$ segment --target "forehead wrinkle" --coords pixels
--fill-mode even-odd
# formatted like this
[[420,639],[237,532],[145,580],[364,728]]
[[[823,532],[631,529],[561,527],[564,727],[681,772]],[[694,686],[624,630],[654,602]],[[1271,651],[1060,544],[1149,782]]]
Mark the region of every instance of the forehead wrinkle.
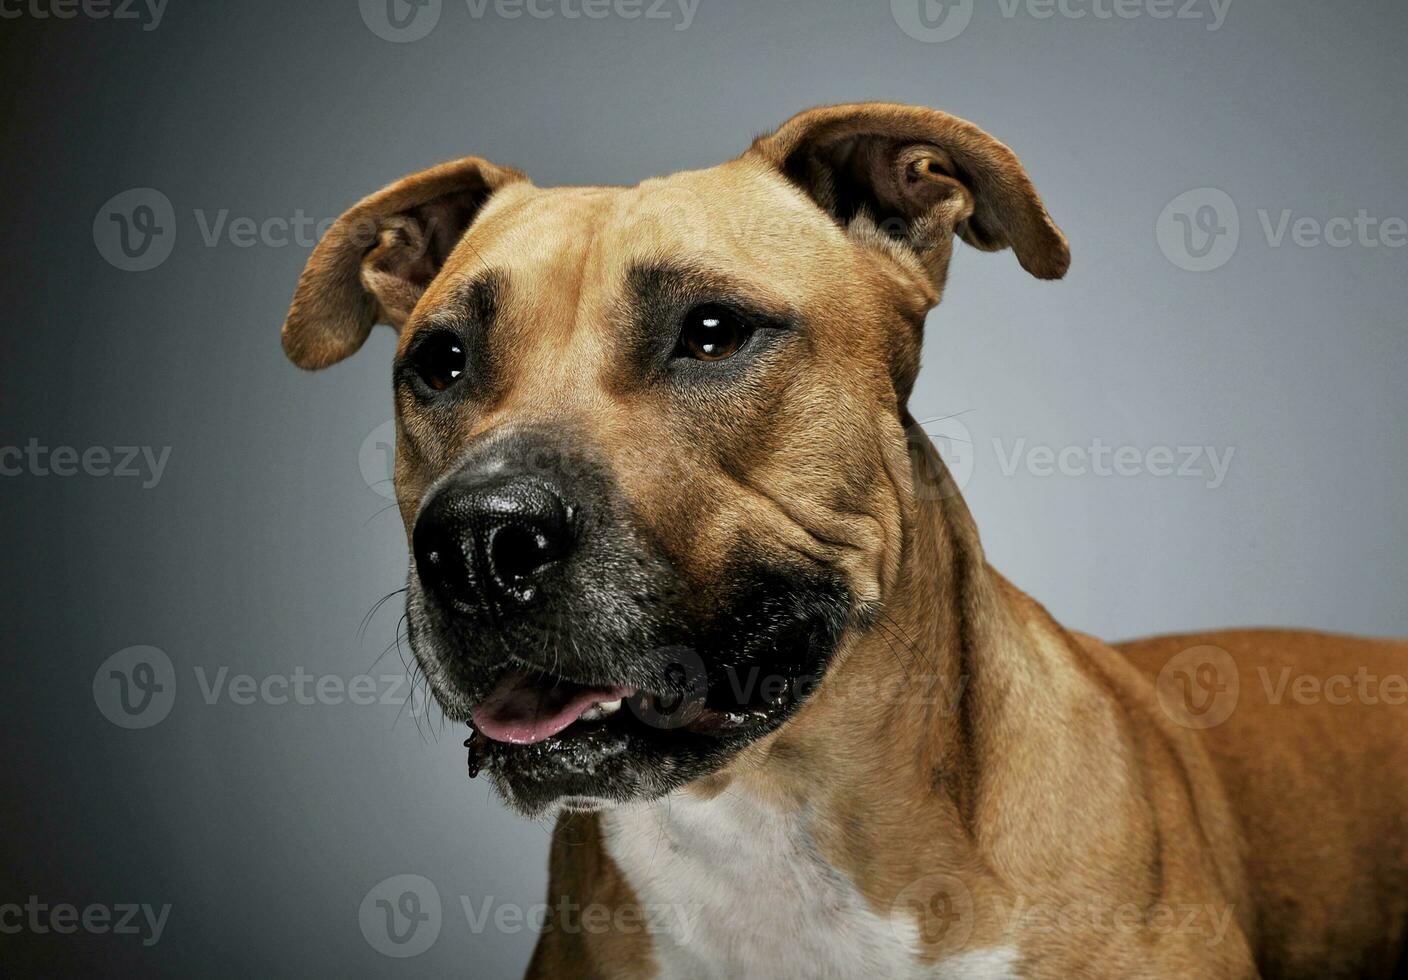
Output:
[[515,291],[497,342],[514,366],[512,401],[519,403],[531,402],[538,408],[582,397],[582,378],[592,376],[586,366],[606,352],[595,304],[602,269],[607,263],[602,255],[600,231],[616,191],[602,188],[575,188],[547,195],[524,212],[509,236],[491,245],[493,254],[503,251],[508,262],[515,267]]
[[595,266],[598,270],[603,264],[601,257],[601,221],[598,216],[598,220],[590,221],[586,240],[582,250],[582,256],[575,280],[575,293],[572,304],[574,312],[571,324],[571,338],[574,339],[585,332],[590,338],[591,330],[585,330],[587,305],[597,291],[589,287],[589,276]]

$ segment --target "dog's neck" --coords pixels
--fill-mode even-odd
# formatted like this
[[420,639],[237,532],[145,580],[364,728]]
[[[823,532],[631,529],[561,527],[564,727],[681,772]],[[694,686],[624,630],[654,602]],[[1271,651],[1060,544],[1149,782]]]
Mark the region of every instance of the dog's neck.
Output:
[[[739,780],[744,786],[772,785],[818,814],[846,814],[847,836],[857,837],[857,819],[881,833],[891,821],[900,837],[921,810],[926,826],[945,828],[957,866],[970,859],[1001,866],[1004,879],[1060,877],[1072,862],[1084,865],[1125,799],[1138,790],[1121,731],[1127,719],[1087,665],[1077,640],[987,564],[973,519],[946,470],[936,492],[917,495],[906,518],[904,553],[897,581],[874,625],[856,638],[819,691],[814,717],[800,718],[767,746],[768,756]],[[875,812],[853,805],[862,798],[884,802]],[[878,678],[888,686],[872,694],[869,683]]]

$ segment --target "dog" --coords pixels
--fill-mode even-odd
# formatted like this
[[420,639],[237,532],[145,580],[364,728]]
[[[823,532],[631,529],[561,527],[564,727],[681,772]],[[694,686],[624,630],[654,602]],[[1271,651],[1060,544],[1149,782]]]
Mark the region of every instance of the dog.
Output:
[[547,919],[527,973],[531,977],[1327,978],[1403,976],[1408,887],[1408,713],[1388,698],[1274,700],[1258,693],[1262,677],[1402,672],[1408,644],[1304,632],[1227,631],[1111,645],[1065,628],[987,564],[973,521],[943,461],[908,412],[926,315],[941,299],[956,239],[985,251],[1010,250],[1031,276],[1059,280],[1071,262],[1068,246],[1013,151],[971,123],[928,108],[858,103],[803,111],[723,165],[621,187],[536,188],[522,173],[472,156],[404,178],[351,207],[317,244],[299,280],[281,340],[298,367],[323,369],[355,353],[376,323],[397,328],[395,488],[411,551],[407,604],[410,644],[445,715],[470,726],[470,772],[482,767],[509,805],[530,816],[556,814]]

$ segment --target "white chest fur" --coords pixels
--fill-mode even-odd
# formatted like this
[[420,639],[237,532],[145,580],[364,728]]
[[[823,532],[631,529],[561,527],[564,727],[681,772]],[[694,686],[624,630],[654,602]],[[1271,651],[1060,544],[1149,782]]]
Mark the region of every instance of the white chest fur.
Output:
[[711,801],[678,794],[652,805],[608,811],[602,818],[606,847],[651,916],[655,953],[662,977],[694,980],[748,978],[950,978],[968,980],[1015,978],[1016,950],[988,950],[926,965],[919,957],[918,929],[912,920],[872,908],[847,877],[830,866],[813,846],[806,813],[782,816],[758,802],[725,792]]

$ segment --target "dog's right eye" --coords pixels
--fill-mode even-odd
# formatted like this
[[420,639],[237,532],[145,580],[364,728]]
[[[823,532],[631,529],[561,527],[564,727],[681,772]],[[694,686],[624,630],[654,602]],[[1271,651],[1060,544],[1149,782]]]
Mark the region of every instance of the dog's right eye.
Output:
[[454,333],[444,331],[431,336],[418,344],[411,356],[411,366],[419,378],[434,391],[444,391],[463,376],[466,365],[466,356],[463,341]]
[[716,304],[706,304],[695,308],[686,315],[675,355],[707,362],[726,360],[738,352],[753,334],[752,327],[727,308]]

